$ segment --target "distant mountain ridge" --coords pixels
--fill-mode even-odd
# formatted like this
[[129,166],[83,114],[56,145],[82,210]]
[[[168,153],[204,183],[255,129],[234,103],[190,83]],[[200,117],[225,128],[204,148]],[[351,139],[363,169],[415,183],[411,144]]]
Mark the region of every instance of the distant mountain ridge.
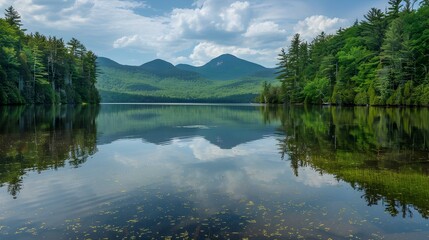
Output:
[[171,63],[161,59],[156,59],[138,66],[122,65],[108,58],[103,57],[99,57],[98,62],[100,66],[113,67],[137,71],[137,70],[163,77],[175,77],[193,79],[203,78],[211,80],[232,80],[245,77],[259,76],[262,77],[272,77],[275,73],[275,69],[267,68],[255,63],[241,59],[231,54],[224,54],[213,59],[204,65],[199,67],[186,64],[178,64],[175,66]]
[[176,77],[182,79],[192,80],[196,79],[201,78],[199,74],[195,72],[183,70],[176,67],[172,64],[166,61],[160,59],[156,59],[156,60],[151,61],[144,64],[139,67],[141,69],[149,73],[151,73],[158,76],[166,78],[171,78]]
[[233,55],[229,54],[225,54],[213,59],[201,67],[197,67],[186,64],[180,64],[176,65],[177,68],[188,71],[192,71],[200,74],[204,77],[213,80],[228,80],[265,73],[267,74],[274,74],[274,69],[266,68],[258,64],[241,59]]
[[97,62],[100,69],[100,74],[97,83],[97,87],[100,91],[103,102],[226,102],[245,103],[252,102],[259,92],[264,81],[275,83],[275,69],[266,68],[258,64],[241,59],[229,54],[224,54],[210,61],[203,66],[197,67],[185,64],[179,64],[175,66],[171,63],[164,60],[158,59],[145,63],[139,66],[122,65],[108,58],[99,57]]

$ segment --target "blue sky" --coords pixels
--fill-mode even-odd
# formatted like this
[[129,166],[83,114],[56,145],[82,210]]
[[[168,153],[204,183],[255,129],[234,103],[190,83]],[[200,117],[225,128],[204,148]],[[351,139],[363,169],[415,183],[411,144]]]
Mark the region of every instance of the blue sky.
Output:
[[372,7],[385,8],[388,0],[148,0],[144,1],[138,0],[0,0],[0,8],[5,9],[12,4],[22,16],[23,23],[28,32],[35,32],[62,37],[67,41],[72,37],[79,39],[99,56],[108,57],[122,64],[140,65],[157,57],[174,63],[185,63],[200,65],[221,54],[228,53],[270,67],[275,66],[276,56],[281,48],[287,46],[291,36],[297,32],[305,39],[309,40],[322,31],[333,33],[340,27],[347,27],[357,19],[362,19],[364,14]]

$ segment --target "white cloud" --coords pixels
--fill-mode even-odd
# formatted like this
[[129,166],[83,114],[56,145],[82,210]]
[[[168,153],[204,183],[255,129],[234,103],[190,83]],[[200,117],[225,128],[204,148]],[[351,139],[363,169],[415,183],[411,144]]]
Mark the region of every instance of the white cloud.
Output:
[[201,42],[194,48],[193,52],[190,56],[191,60],[196,64],[202,64],[213,58],[226,53],[230,53],[235,55],[252,54],[257,54],[257,51],[247,48],[242,48],[234,46],[225,46],[219,45],[215,43],[209,42]]
[[277,23],[270,21],[265,21],[263,22],[258,22],[251,24],[244,35],[246,37],[252,37],[250,38],[259,37],[263,37],[275,35],[284,35],[286,32],[286,30],[280,28],[280,27]]
[[248,14],[248,10],[250,5],[248,2],[235,2],[230,5],[230,7],[225,10],[219,14],[219,15],[223,21],[221,25],[222,29],[223,27],[227,32],[242,31],[245,29],[245,25],[247,25],[246,19],[247,19],[246,15]]
[[[148,12],[154,10],[150,5],[150,1],[126,0],[74,0],[60,1],[38,0],[0,0],[0,7],[5,8],[12,4],[22,14],[24,26],[31,32],[38,31],[47,35],[56,35],[68,39],[75,37],[79,39],[89,48],[96,51],[98,55],[112,57],[119,62],[128,64],[131,58],[140,64],[156,56],[175,63],[186,63],[203,64],[212,58],[224,53],[230,53],[269,66],[274,66],[279,49],[288,45],[288,37],[298,31],[304,39],[309,39],[323,31],[330,33],[338,29],[340,25],[346,25],[345,19],[337,18],[330,18],[320,15],[315,15],[299,21],[301,16],[315,14],[316,10],[310,6],[308,2],[296,0],[198,0],[188,7],[174,8],[175,3],[167,4],[172,6],[168,10]],[[115,59],[116,56],[124,59]]]
[[244,47],[232,46],[227,46],[218,44],[211,42],[202,42],[195,46],[189,58],[189,59],[193,64],[198,65],[202,65],[210,60],[223,54],[232,54],[236,56],[250,61],[263,62],[270,62],[273,58],[278,51],[278,49],[270,49],[272,48],[264,49],[257,49]]
[[272,49],[253,49],[244,47],[220,45],[212,42],[201,42],[194,48],[192,53],[190,56],[190,60],[196,65],[201,65],[214,58],[220,55],[228,53],[240,57],[247,59],[253,59],[261,57],[271,53]]
[[341,27],[348,24],[345,19],[335,18],[330,18],[325,16],[319,15],[313,15],[315,16],[308,17],[303,20],[298,22],[294,29],[295,32],[300,34],[303,39],[310,41],[315,37],[322,32],[328,33],[329,34],[333,33]]
[[174,33],[181,37],[194,38],[198,38],[202,36],[202,34],[208,34],[208,36],[215,36],[215,33],[223,32],[226,33],[241,32],[245,30],[249,22],[250,6],[249,2],[239,2],[241,1],[234,2],[225,6],[225,3],[230,1],[208,0],[198,3],[199,7],[192,9],[174,9],[171,16],[170,26]]
[[134,35],[132,36],[125,36],[118,39],[114,41],[113,46],[115,48],[123,48],[129,46],[133,44],[135,44],[140,41],[140,39],[138,35]]

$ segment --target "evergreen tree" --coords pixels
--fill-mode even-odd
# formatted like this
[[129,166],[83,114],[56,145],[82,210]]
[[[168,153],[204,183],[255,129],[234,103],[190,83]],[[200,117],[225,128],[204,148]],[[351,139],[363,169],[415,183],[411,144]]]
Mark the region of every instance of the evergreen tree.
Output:
[[380,9],[372,8],[364,17],[366,20],[362,22],[363,34],[369,49],[375,51],[380,51],[383,42],[384,36],[387,26],[387,22],[384,14]]
[[399,14],[401,10],[402,6],[402,0],[389,0],[388,5],[389,3],[388,12],[388,16],[393,19],[399,17]]
[[95,86],[98,71],[96,62],[97,56],[92,52],[86,50],[85,46],[76,39],[72,39],[66,47],[63,40],[55,37],[47,37],[39,33],[26,35],[21,27],[22,26],[19,14],[12,6],[5,10],[5,18],[0,20],[0,105],[9,104],[34,104],[41,103],[45,104],[60,103],[80,103],[84,102],[93,103],[98,103],[100,99],[98,92]]
[[415,0],[402,1],[398,0],[390,0],[387,14],[373,7],[365,16],[365,20],[345,29],[341,29],[334,35],[328,36],[322,32],[309,44],[304,43],[300,40],[299,35],[295,35],[287,51],[282,50],[279,56],[279,70],[278,78],[282,84],[278,89],[279,97],[283,92],[287,99],[280,97],[283,102],[292,103],[299,103],[303,102],[320,104],[330,102],[334,104],[385,105],[429,105],[429,24],[427,20],[429,15],[429,1],[422,0],[416,9]]
[[13,6],[8,7],[10,8],[5,9],[5,20],[12,26],[16,26],[14,27],[20,28],[22,25],[21,21],[21,17],[19,13],[13,8]]

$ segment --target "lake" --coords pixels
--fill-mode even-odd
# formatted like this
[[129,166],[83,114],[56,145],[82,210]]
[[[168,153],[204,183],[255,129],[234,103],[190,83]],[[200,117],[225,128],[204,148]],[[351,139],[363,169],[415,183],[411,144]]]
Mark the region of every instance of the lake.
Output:
[[248,239],[429,239],[429,109],[406,108],[274,107],[243,105],[118,105],[97,106],[17,107],[0,107],[0,239]]

